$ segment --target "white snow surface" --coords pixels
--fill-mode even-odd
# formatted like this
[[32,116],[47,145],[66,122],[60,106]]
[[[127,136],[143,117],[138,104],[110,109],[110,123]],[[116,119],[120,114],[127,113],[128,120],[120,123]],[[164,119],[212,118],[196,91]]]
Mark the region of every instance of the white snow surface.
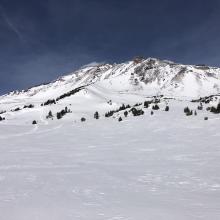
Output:
[[[96,120],[91,118],[84,123],[68,121],[64,119],[51,121],[47,124],[35,125],[23,125],[18,121],[12,124],[5,122],[0,125],[1,132],[0,137],[0,207],[1,219],[8,220],[27,220],[31,219],[42,220],[68,220],[72,219],[89,220],[114,220],[118,219],[129,220],[205,220],[209,219],[216,220],[220,218],[220,148],[219,133],[220,127],[219,122],[220,118],[215,115],[201,111],[198,116],[186,117],[183,113],[183,107],[186,103],[173,102],[169,104],[171,108],[170,112],[158,111],[151,117],[149,109],[145,110],[145,115],[138,117],[129,117],[120,122],[112,118],[108,119],[102,118]],[[204,121],[203,117],[208,114],[209,121]]]
[[[27,90],[15,91],[0,97],[0,111],[6,111],[5,116],[10,120],[23,117],[25,121],[27,114],[31,115],[37,119],[40,118],[50,110],[57,112],[67,106],[72,105],[71,110],[76,113],[77,111],[84,112],[88,111],[88,105],[90,109],[105,110],[110,109],[115,106],[119,106],[123,103],[142,101],[147,97],[162,95],[169,97],[174,97],[183,100],[189,100],[203,96],[219,94],[220,88],[220,69],[215,67],[186,65],[178,64],[168,61],[164,61],[153,58],[149,58],[138,62],[131,61],[120,64],[101,64],[86,66],[70,74],[63,76],[56,80],[47,84],[34,87]],[[80,92],[65,98],[58,101],[56,105],[44,106],[40,105],[50,99],[56,99],[62,95],[82,86],[84,87]],[[34,104],[35,109],[24,109],[24,105]],[[106,105],[108,100],[113,100],[113,106]],[[13,110],[17,108],[22,109],[21,111],[14,113]]]
[[[206,111],[206,107],[218,104],[219,100],[218,96],[211,102],[204,105],[203,111],[197,109],[198,103],[188,102],[193,98],[213,94],[217,94],[220,87],[219,69],[201,66],[188,66],[150,58],[137,63],[132,61],[127,63],[111,65],[107,64],[87,66],[71,74],[62,77],[51,83],[32,88],[26,91],[14,92],[0,97],[0,111],[6,111],[0,115],[6,119],[0,123],[0,219],[5,220],[146,220],[220,220],[220,116]],[[147,110],[140,106],[145,112],[144,116],[133,117],[130,112],[126,119],[121,111],[109,118],[104,118],[104,112],[117,109],[122,103],[132,105],[152,98],[149,96],[161,94],[175,99],[161,98],[160,109],[151,115],[152,104]],[[75,94],[60,100],[56,104],[41,106],[41,104],[49,99],[54,99],[80,86],[85,86],[82,90]],[[67,114],[61,119],[45,119],[50,109],[54,115],[67,106],[72,112]],[[187,106],[193,110],[197,110],[197,116],[185,116],[182,109]],[[100,112],[100,119],[96,120],[93,116],[95,111]],[[34,108],[23,108],[23,105],[33,104]],[[164,112],[165,105],[170,105],[170,111]],[[80,120],[81,116],[87,119],[83,124]],[[120,116],[124,119],[121,123],[117,121]],[[37,125],[32,125],[33,120],[37,120]],[[11,111],[19,107],[20,111]],[[204,121],[206,115],[210,120]]]

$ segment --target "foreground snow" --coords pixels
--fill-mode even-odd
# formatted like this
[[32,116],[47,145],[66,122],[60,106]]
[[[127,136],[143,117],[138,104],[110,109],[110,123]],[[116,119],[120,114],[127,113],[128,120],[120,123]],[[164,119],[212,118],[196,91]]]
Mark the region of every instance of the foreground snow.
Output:
[[0,123],[0,214],[2,220],[78,220],[184,220],[209,219],[216,220],[220,219],[220,139],[220,127],[218,115],[209,114],[209,120],[204,122],[204,112],[199,113],[197,117],[186,117],[182,112],[184,106],[177,106],[174,111],[171,106],[171,112],[158,111],[152,117],[148,111],[143,117],[130,117],[119,123],[115,118],[98,120],[90,119],[83,123],[64,120],[56,120],[34,126],[11,122]]

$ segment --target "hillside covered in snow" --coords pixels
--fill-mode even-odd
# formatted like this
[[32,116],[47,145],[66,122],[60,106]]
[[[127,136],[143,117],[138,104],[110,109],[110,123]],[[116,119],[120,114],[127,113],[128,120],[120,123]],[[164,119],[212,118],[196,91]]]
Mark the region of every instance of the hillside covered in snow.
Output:
[[214,106],[218,100],[218,96],[220,88],[220,69],[203,65],[191,66],[193,65],[183,65],[151,58],[145,59],[137,58],[132,61],[120,64],[103,64],[83,67],[77,71],[61,77],[53,82],[47,84],[34,87],[27,90],[19,91],[15,91],[0,97],[0,109],[1,117],[9,120],[18,119],[26,120],[27,119],[40,121],[43,122],[50,110],[55,114],[67,108],[69,113],[71,112],[71,118],[75,119],[91,114],[91,112],[100,111],[103,115],[107,112],[118,108],[123,104],[133,106],[138,103],[142,103],[147,100],[152,100],[152,97],[162,97],[165,106],[169,98],[180,100],[191,100],[212,95],[216,95]]
[[220,76],[220,69],[201,65],[193,66],[177,64],[172,62],[149,58],[145,60],[138,58],[130,62],[119,64],[104,64],[83,67],[79,70],[64,76],[50,83],[21,91],[15,91],[0,97],[0,219],[5,220],[62,220],[214,220],[220,220],[220,139],[220,106],[219,102]]

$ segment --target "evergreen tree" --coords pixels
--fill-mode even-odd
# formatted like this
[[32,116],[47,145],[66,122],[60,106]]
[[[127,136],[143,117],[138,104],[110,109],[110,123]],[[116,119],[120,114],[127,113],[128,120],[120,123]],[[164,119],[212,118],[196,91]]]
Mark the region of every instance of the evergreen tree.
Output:
[[144,108],[148,108],[150,103],[147,101],[145,101],[144,104]]
[[130,111],[132,112],[133,116],[139,116],[144,114],[144,111],[141,109],[139,110],[133,107]]
[[200,105],[196,108],[199,110],[203,110],[203,106],[201,105]]
[[154,110],[159,110],[159,106],[156,104],[151,108]]
[[48,115],[49,117],[53,117],[52,111],[49,111]]
[[86,120],[86,118],[82,117],[81,120],[81,122],[85,122]]
[[51,109],[46,117],[47,119],[52,118],[53,118],[53,113],[52,115]]
[[122,120],[122,118],[120,116],[118,120],[120,123]]
[[38,124],[37,123],[37,121],[35,120],[31,123],[34,125]]
[[5,118],[0,116],[0,121],[6,120],[5,119]]
[[126,117],[128,116],[128,112],[126,110],[124,113],[125,118]]
[[188,114],[189,112],[190,114],[190,110],[188,106],[184,108],[184,113]]
[[57,112],[57,114],[56,115],[58,120],[62,118],[62,116],[61,112]]
[[68,114],[68,108],[66,106],[64,110],[66,114],[67,112]]
[[210,111],[216,114],[220,113],[220,103],[219,103],[216,108],[213,106],[211,107]]
[[99,119],[99,113],[96,111],[94,115],[95,120],[96,119]]
[[193,111],[191,110],[185,114],[187,115],[185,116],[189,116],[193,115]]
[[169,111],[169,106],[166,106],[165,109],[165,111]]

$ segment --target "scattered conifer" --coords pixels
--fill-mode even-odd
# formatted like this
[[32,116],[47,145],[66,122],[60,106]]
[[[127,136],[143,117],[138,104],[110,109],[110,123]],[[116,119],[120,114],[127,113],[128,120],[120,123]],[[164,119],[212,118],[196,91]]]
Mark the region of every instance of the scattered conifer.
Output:
[[122,120],[122,118],[120,116],[118,120],[120,123]]
[[86,120],[86,118],[82,117],[81,120],[81,122],[85,122]]

